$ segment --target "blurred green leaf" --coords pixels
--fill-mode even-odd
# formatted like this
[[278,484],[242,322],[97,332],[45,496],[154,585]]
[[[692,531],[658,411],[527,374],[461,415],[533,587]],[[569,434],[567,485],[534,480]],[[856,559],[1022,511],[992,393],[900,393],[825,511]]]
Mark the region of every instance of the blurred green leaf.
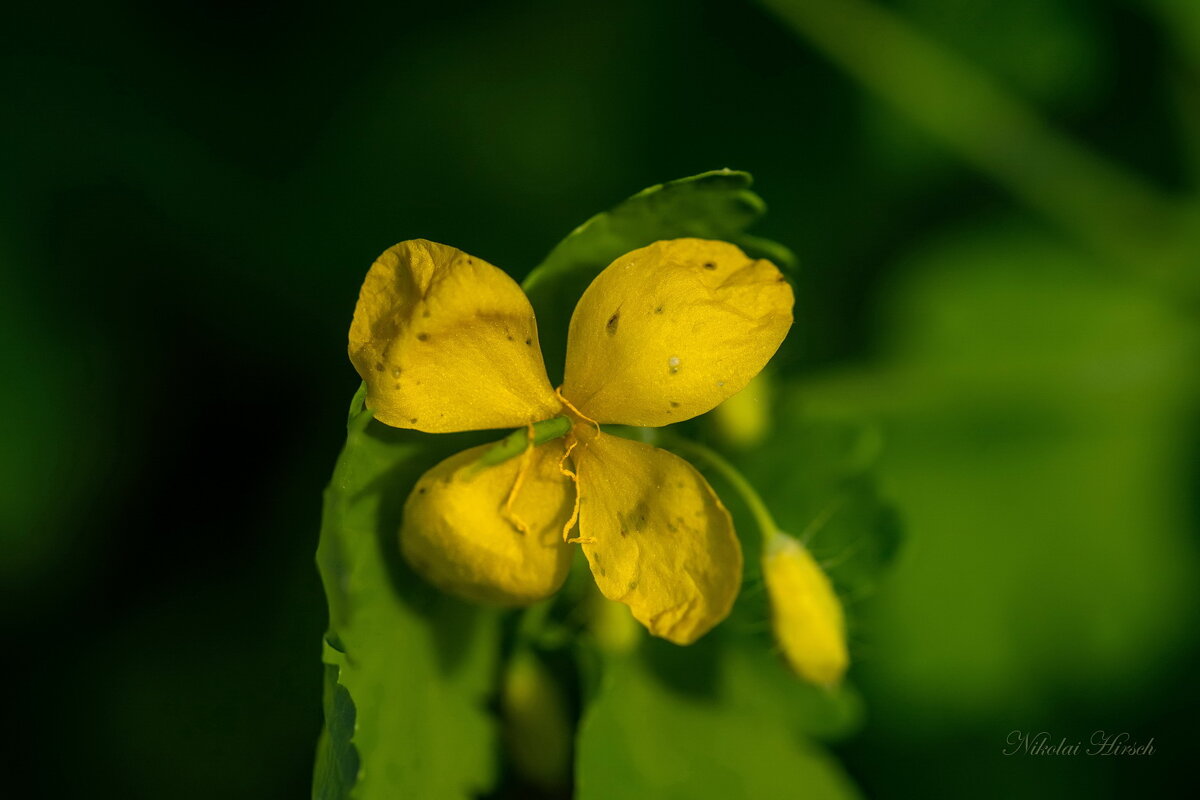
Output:
[[326,693],[326,730],[319,745],[313,797],[370,800],[401,797],[466,798],[488,790],[495,781],[496,724],[483,707],[493,687],[499,641],[498,612],[466,605],[433,590],[410,572],[400,557],[396,543],[404,500],[413,482],[439,455],[462,447],[462,436],[431,437],[389,428],[375,422],[362,405],[361,389],[352,408],[347,441],[325,495],[324,517],[317,559],[329,604],[330,624],[322,657],[329,666]]
[[726,240],[742,246],[751,255],[773,259],[782,266],[789,266],[795,259],[784,246],[757,237],[743,236],[743,232],[767,210],[764,201],[750,189],[753,180],[749,173],[725,169],[669,182],[645,189],[609,211],[600,213],[583,223],[554,248],[522,283],[535,311],[546,366],[555,385],[560,382],[565,361],[567,332],[574,305],[595,276],[620,255],[660,240],[688,237]]
[[1189,489],[1176,475],[1190,454],[1184,432],[1194,423],[1196,332],[1194,324],[1142,283],[1101,271],[1089,256],[1037,230],[1007,224],[959,233],[914,256],[891,294],[881,336],[889,352],[882,370],[805,383],[795,400],[837,414],[874,413],[888,429],[881,470],[913,536],[871,617],[877,670],[864,677],[889,697],[890,724],[910,736],[920,719],[992,719],[1035,714],[1043,698],[1064,690],[1109,702],[1152,681],[1153,668],[1189,634],[1186,610],[1195,604],[1198,571],[1189,523]]
[[755,635],[728,636],[721,658],[722,685],[727,704],[743,713],[763,718],[771,717],[792,733],[823,741],[840,741],[857,732],[863,721],[864,708],[862,697],[855,688],[846,683],[833,690],[816,686],[796,677],[787,667],[766,630]]
[[[671,682],[661,681],[650,665],[653,651],[668,652],[669,644],[648,642],[646,651],[608,660],[600,690],[584,716],[579,733],[577,771],[577,800],[607,800],[618,797],[630,800],[770,799],[858,797],[857,791],[831,756],[796,733],[777,713],[767,712],[762,692],[757,703],[743,703],[747,695],[730,691],[728,675],[712,675],[711,691],[705,691],[703,670],[670,670]],[[669,660],[676,664],[691,659],[693,648],[674,648]]]

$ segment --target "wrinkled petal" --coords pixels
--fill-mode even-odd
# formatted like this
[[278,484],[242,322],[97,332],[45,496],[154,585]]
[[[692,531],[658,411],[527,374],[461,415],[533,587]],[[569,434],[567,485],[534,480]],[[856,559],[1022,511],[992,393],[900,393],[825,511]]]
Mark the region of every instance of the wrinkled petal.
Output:
[[575,451],[581,499],[579,527],[582,546],[600,591],[610,599],[625,603],[649,632],[678,644],[690,644],[727,616],[741,585],[742,552],[728,513],[704,478],[685,460],[652,446],[600,433]]
[[658,242],[618,258],[593,281],[580,300],[570,323],[563,394],[584,414],[600,422],[660,427],[705,413],[744,387],[763,367],[781,344],[792,322],[793,293],[779,271],[770,261],[749,259],[736,245],[692,238]]
[[388,248],[371,267],[360,292],[349,336],[349,357],[368,388],[367,405],[384,424],[434,433],[516,427],[553,416],[560,406],[546,377],[532,308],[516,282],[492,265],[454,248],[424,240],[411,240]]
[[828,578],[806,548],[790,536],[778,533],[768,545],[763,561],[763,573],[772,608],[772,624],[775,637],[786,660],[796,674],[814,684],[829,686],[839,683],[849,663],[842,607]]
[[[444,591],[469,600],[506,605],[525,605],[549,596],[560,587],[568,571],[571,549],[563,541],[562,530],[574,507],[573,485],[558,472],[563,443],[554,442],[534,448],[531,453],[473,473],[471,468],[491,445],[468,449],[445,460],[421,476],[406,501],[400,544],[404,557],[421,576]],[[510,509],[506,504],[523,465],[527,468]]]

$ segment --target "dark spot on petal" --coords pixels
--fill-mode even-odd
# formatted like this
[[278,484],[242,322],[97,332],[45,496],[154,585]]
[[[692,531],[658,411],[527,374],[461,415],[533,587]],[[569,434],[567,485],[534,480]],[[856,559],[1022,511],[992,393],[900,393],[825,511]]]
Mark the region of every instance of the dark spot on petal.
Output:
[[670,401],[670,406],[673,408],[677,408],[681,405],[678,402],[674,401]]
[[623,528],[621,528],[620,530],[619,528],[619,533],[622,538],[626,538],[628,536],[628,532]]
[[507,335],[506,338],[509,342],[514,341],[514,337],[511,335]]
[[426,493],[427,489],[427,487],[421,486],[422,487],[418,487],[418,494],[422,494]]
[[385,370],[385,367],[383,363],[379,362],[378,361],[375,365],[375,370],[381,372]]
[[633,580],[628,585],[627,591],[633,591],[637,589],[638,585],[638,580]]
[[713,262],[710,261],[703,264],[703,268],[707,270],[715,270],[718,266]]
[[530,338],[526,338],[524,343],[528,346],[532,346],[532,339]]
[[606,324],[606,330],[609,336],[615,335],[618,329],[620,313],[619,309],[612,314],[612,315],[608,320]]
[[605,568],[600,566],[599,571],[599,572],[602,577],[606,577],[607,573]]
[[786,279],[782,274],[778,277],[776,282],[783,283],[781,282],[786,282]]
[[654,313],[657,314],[663,314],[664,310],[664,308],[661,304],[654,309]]
[[418,341],[424,342],[429,340],[429,334],[424,332],[420,332],[417,336]]
[[401,388],[401,384],[399,383],[395,383],[393,388],[398,390]]
[[418,419],[419,418],[412,417],[414,418],[410,418],[410,424],[414,424],[417,423]]

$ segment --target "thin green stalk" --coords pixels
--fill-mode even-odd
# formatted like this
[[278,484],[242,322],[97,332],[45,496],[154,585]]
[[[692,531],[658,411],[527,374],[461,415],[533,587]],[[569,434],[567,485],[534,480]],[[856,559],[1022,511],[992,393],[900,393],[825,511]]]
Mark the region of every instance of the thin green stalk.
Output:
[[[514,431],[487,450],[471,468],[470,474],[474,474],[488,467],[494,466],[522,454],[528,446],[529,434],[527,429],[523,428]],[[565,416],[559,416],[533,424],[534,438],[532,443],[536,446],[565,435],[571,429],[571,420]]]

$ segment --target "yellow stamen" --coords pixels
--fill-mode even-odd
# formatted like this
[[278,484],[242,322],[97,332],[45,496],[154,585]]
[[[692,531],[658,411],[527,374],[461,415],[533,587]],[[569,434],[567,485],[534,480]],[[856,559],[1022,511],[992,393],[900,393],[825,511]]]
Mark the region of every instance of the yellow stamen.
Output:
[[568,400],[562,393],[561,386],[554,390],[558,398],[574,416],[587,423],[595,427],[596,432],[600,432],[600,426],[598,422],[585,415]]
[[527,524],[519,517],[513,509],[513,505],[523,483],[531,463],[531,456],[533,451],[535,433],[533,423],[528,421],[526,425],[528,434],[526,447],[522,455],[522,462],[504,506],[504,515],[515,528],[522,533],[527,533],[529,529]]
[[572,481],[574,490],[574,503],[571,516],[563,528],[563,541],[569,543],[573,540],[569,539],[570,531],[575,525],[578,520],[580,505],[580,497],[577,473],[565,467],[565,463],[579,442],[572,433],[568,438],[564,453],[559,463],[560,473]]

